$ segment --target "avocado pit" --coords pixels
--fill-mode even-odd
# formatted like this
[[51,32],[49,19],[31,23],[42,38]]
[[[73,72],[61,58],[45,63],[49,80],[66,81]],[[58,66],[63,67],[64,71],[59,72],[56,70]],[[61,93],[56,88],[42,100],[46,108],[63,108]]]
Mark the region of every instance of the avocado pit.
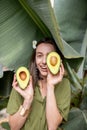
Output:
[[47,57],[47,65],[51,73],[55,75],[59,72],[60,67],[61,63],[61,59],[59,54],[56,52],[50,52]]
[[26,75],[25,71],[21,71],[19,74],[20,79],[24,81],[27,77],[27,73]]
[[17,80],[18,83],[20,88],[23,89],[25,89],[27,86],[29,82],[30,78],[30,73],[28,69],[26,67],[22,66],[18,68],[16,72],[16,76]]
[[51,56],[50,60],[50,64],[53,66],[55,66],[57,63],[57,57],[55,56]]

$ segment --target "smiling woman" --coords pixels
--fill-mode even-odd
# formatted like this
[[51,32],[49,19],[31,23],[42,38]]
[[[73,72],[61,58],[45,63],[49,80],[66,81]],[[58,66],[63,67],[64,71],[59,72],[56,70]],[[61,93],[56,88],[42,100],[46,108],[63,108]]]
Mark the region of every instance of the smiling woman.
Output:
[[[67,121],[67,119],[69,111],[70,106],[71,92],[69,80],[65,77],[64,76],[64,67],[62,62],[61,64],[58,73],[55,75],[52,74],[49,69],[47,65],[47,56],[53,51],[60,54],[60,52],[56,45],[54,40],[51,38],[46,38],[44,39],[43,39],[38,42],[37,43],[32,55],[31,60],[29,67],[30,75],[30,80],[26,88],[27,89],[22,90],[19,86],[17,80],[16,75],[14,75],[13,86],[13,87],[10,98],[8,104],[7,108],[7,112],[10,114],[9,118],[9,122],[11,129],[12,130],[29,130],[27,129],[36,130],[47,130],[51,129],[60,130],[60,125],[62,122],[63,121]],[[20,119],[18,122],[17,119]],[[37,117],[36,115],[37,113]]]

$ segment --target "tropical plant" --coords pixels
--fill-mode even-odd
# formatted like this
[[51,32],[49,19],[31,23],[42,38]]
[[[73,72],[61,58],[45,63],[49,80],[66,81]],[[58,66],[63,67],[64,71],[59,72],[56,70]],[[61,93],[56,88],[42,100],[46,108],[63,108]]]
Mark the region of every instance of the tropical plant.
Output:
[[[29,61],[32,51],[32,41],[35,40],[39,41],[38,40],[44,37],[52,36],[55,40],[58,47],[62,53],[64,57],[64,61],[67,72],[68,72],[67,75],[71,83],[72,94],[71,105],[71,110],[69,114],[69,121],[61,127],[66,130],[70,129],[73,130],[77,130],[81,127],[81,130],[86,130],[87,128],[87,110],[86,112],[87,106],[87,42],[86,44],[87,38],[87,33],[86,29],[87,25],[87,1],[85,0],[69,0],[65,1],[57,0],[50,1],[50,0],[8,0],[0,0],[0,64],[2,64],[2,66],[0,70],[0,109],[1,109],[7,106],[8,101],[12,86],[11,86],[14,73],[19,66],[28,66]],[[4,67],[8,67],[8,70],[5,70]],[[79,115],[79,119],[78,121],[78,117]]]

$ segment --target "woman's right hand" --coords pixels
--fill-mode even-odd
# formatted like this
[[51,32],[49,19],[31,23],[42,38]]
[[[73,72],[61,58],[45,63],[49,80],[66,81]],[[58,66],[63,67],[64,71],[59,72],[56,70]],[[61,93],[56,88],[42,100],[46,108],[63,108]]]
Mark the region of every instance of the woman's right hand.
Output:
[[[61,63],[60,69],[58,73],[55,75],[54,75],[48,70],[47,83],[53,85],[53,86],[57,84],[62,81],[64,74],[65,71],[64,68],[63,64]],[[49,86],[49,85],[48,84],[48,86]]]
[[30,76],[30,79],[28,84],[26,88],[26,89],[23,90],[20,88],[16,78],[16,74],[15,73],[12,85],[15,90],[26,100],[29,100],[27,99],[31,100],[32,103],[34,93],[32,81],[32,76]]

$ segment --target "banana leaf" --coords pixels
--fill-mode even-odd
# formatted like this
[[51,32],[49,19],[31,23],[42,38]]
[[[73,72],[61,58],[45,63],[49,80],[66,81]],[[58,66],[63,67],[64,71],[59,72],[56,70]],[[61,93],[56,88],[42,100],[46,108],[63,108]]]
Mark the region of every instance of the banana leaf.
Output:
[[80,78],[84,77],[84,73],[86,73],[87,67],[87,28],[86,31],[83,41],[83,43],[81,49],[81,54],[83,55],[84,59],[80,67],[78,72],[79,78]]
[[8,69],[13,70],[17,69],[18,67],[23,65],[28,66],[28,63],[33,49],[32,48],[32,41],[35,40],[39,39],[45,35],[39,30],[39,29],[28,14],[27,14],[18,1],[18,0],[0,0],[0,34],[0,62],[2,65],[7,67]]
[[63,126],[62,124],[62,129],[65,130],[80,130],[78,129],[82,130],[86,130],[87,128],[87,110],[83,110],[83,111],[77,108],[72,108],[74,109],[70,109],[72,110],[70,111],[67,123],[66,122]]
[[[65,10],[63,9],[66,9],[66,6],[69,6],[70,2],[72,3],[71,1],[69,2],[70,1],[64,2],[63,0],[63,2],[65,6],[64,5],[62,10],[62,2],[60,0],[56,0],[54,1],[54,5],[53,8],[52,8],[50,0],[43,0],[45,1],[37,0],[39,1],[31,0],[19,0],[22,5],[26,10],[29,14],[29,10],[32,6],[32,8],[37,14],[49,29],[53,36],[56,41],[57,44],[59,48],[65,57],[69,59],[73,59],[72,60],[70,65],[73,65],[72,61],[73,62],[75,62],[75,67],[73,68],[79,68],[79,62],[81,65],[82,60],[82,56],[79,54],[79,50],[81,50],[82,41],[84,36],[84,33],[83,34],[82,36],[82,33],[81,33],[81,37],[77,36],[75,37],[73,37],[77,34],[75,34],[78,30],[81,31],[79,32],[85,32],[86,28],[82,28],[82,30],[80,30],[78,29],[80,29],[80,25],[82,18],[84,17],[83,13],[84,13],[86,14],[87,10],[85,6],[84,7],[86,1],[80,1],[79,7],[77,6],[78,2],[78,1],[73,0],[73,5],[75,5],[76,3],[76,5],[79,9],[80,12],[81,10],[81,14],[80,18],[76,16],[77,15],[78,15],[78,11],[77,9],[77,13],[75,9],[74,15],[73,13],[73,19],[77,18],[77,20],[73,22],[79,25],[75,30],[72,30],[71,29],[71,34],[69,33],[68,32],[70,32],[70,31],[67,31],[69,29],[65,30],[65,28],[62,29],[64,30],[61,31],[61,24],[58,25],[58,21],[60,24],[60,20],[64,20],[62,18],[64,17],[60,16],[60,11],[63,14],[64,11],[67,13],[67,11],[69,12],[70,11],[67,7],[67,10]],[[65,39],[62,32],[63,31],[63,32],[67,32],[68,34],[68,39]],[[68,21],[67,22],[66,24],[65,22],[65,25],[68,24],[73,28],[74,25],[72,24]],[[83,12],[82,12],[81,8],[84,8]],[[71,15],[70,17],[70,15],[67,17],[71,18],[72,14]],[[59,15],[61,18],[62,19],[58,19]],[[78,44],[80,48],[78,50],[78,46],[77,46]],[[66,34],[66,38],[67,36],[67,34],[65,33],[64,34]],[[85,25],[83,26],[86,26],[86,22]],[[76,14],[75,16],[75,12],[76,12]],[[81,5],[82,3],[82,7]],[[27,5],[27,9],[26,7]],[[58,10],[59,8],[59,12]],[[74,12],[70,12],[72,13]],[[83,17],[81,16],[83,15]],[[67,20],[69,20],[67,19],[65,19]],[[77,38],[79,37],[79,39]],[[63,38],[64,38],[63,40],[62,38]],[[80,45],[79,43],[80,41]],[[84,23],[84,20],[83,21]],[[73,34],[74,33],[74,36]],[[67,41],[64,41],[65,40]],[[75,41],[77,42],[74,42]],[[75,43],[77,44],[74,44]],[[77,60],[78,59],[80,60]]]
[[[86,32],[87,28],[87,0],[68,0],[66,1],[56,0],[54,1],[54,5],[53,9],[54,7],[55,16],[58,22],[60,29],[61,35],[62,33],[62,38],[73,48],[78,52],[84,57],[84,59],[79,69],[79,70],[78,74],[79,78],[83,78],[84,72],[83,70],[87,70],[87,55],[86,57],[87,51],[87,30]],[[73,60],[71,59],[73,61],[69,62],[69,61],[67,62],[71,63],[70,66],[71,66],[72,63],[74,67],[75,65],[76,67],[76,61],[78,64],[78,60],[73,62],[74,58]]]

